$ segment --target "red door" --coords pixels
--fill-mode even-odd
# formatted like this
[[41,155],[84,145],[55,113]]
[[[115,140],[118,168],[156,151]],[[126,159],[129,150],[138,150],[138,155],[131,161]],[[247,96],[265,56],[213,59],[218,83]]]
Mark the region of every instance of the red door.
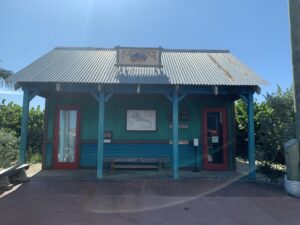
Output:
[[204,150],[203,148],[204,169],[209,170],[224,170],[228,169],[227,150],[227,133],[226,108],[205,108],[203,114],[203,142]]
[[80,116],[79,106],[58,106],[56,114],[55,132],[54,149],[54,169],[76,169],[79,164],[79,153],[78,149],[79,145]]

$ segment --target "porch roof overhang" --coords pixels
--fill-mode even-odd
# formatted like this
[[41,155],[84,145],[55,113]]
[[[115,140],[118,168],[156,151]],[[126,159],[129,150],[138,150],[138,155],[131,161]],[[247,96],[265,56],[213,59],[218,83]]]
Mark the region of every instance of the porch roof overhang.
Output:
[[28,90],[33,94],[45,97],[52,93],[96,93],[102,91],[107,94],[163,94],[165,95],[172,94],[175,89],[180,96],[193,95],[200,95],[223,96],[229,96],[235,100],[240,98],[250,93],[259,93],[261,89],[257,86],[229,86],[221,85],[223,86],[193,85],[156,85],[146,84],[142,85],[138,84],[87,84],[61,83],[54,83],[56,84],[48,83],[21,83],[22,88]]

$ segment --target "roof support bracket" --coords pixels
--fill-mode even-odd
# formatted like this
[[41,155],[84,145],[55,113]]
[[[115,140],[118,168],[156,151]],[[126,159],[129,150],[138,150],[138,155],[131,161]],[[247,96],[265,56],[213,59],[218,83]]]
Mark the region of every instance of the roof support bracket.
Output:
[[29,103],[38,93],[38,91],[34,91],[30,93],[29,98]]
[[185,93],[187,94],[181,94],[178,99],[178,102],[180,102],[189,94]]
[[[106,102],[112,97],[114,93],[113,92],[109,92],[109,93],[105,95],[105,102]],[[98,103],[99,99],[99,98],[97,93],[93,92],[91,92],[91,94]]]
[[94,92],[91,92],[92,95],[98,103],[99,100],[98,95]]
[[113,92],[109,92],[106,96],[105,94],[105,102],[106,102],[112,97],[114,93]]
[[166,93],[164,95],[172,104],[173,100],[173,99],[171,95]]
[[242,100],[247,104],[248,104],[248,96],[246,96],[242,94],[239,95]]

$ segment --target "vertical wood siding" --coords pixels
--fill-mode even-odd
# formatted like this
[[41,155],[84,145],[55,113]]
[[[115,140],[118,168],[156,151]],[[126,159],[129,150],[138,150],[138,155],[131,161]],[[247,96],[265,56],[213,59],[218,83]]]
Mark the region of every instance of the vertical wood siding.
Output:
[[[171,104],[164,95],[149,95],[137,94],[127,95],[123,95],[113,95],[106,104],[105,115],[105,131],[112,131],[113,140],[139,140],[146,141],[156,140],[167,141],[172,139],[172,128],[168,127],[171,123],[170,116],[172,112]],[[49,97],[48,140],[53,140],[54,133],[55,111],[58,104],[80,105],[82,111],[81,132],[80,166],[85,167],[92,167],[96,165],[96,160],[97,144],[85,144],[87,140],[91,140],[96,141],[98,132],[98,102],[89,94],[75,95],[69,94]],[[233,168],[234,160],[234,128],[233,101],[222,98],[218,96],[214,97],[200,96],[187,96],[179,105],[179,111],[186,109],[190,114],[190,120],[187,122],[179,122],[179,124],[186,124],[189,128],[179,128],[179,140],[193,140],[193,138],[199,138],[200,144],[200,154],[202,151],[201,147],[202,139],[202,112],[204,107],[218,107],[223,106],[227,108],[228,128],[228,139],[230,143],[228,147],[230,168]],[[109,157],[115,155],[122,156],[131,155],[152,157],[162,155],[166,156],[172,153],[171,145],[139,144],[132,145],[130,144],[105,144],[105,157]],[[153,132],[141,132],[126,131],[126,109],[154,109],[157,113],[157,130]],[[180,145],[179,151],[180,157],[180,167],[194,164],[194,153],[192,145]],[[50,160],[53,160],[48,155],[52,154],[51,147],[47,144],[47,165],[51,165]]]

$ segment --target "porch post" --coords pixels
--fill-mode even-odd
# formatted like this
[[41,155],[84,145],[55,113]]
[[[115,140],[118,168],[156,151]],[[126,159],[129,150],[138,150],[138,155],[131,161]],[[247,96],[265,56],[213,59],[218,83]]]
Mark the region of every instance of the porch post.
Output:
[[22,112],[21,131],[21,139],[19,157],[19,163],[23,164],[24,163],[26,162],[26,150],[27,146],[28,128],[28,120],[29,102],[29,90],[26,90],[25,88],[23,95],[23,103]]
[[248,175],[250,180],[254,180],[256,179],[256,175],[255,156],[255,145],[254,126],[254,122],[253,97],[253,93],[250,91],[248,95],[248,119],[248,153],[249,169],[249,173]]
[[179,177],[179,165],[178,146],[178,94],[176,90],[174,90],[173,93],[173,115],[172,114],[173,124],[173,178],[176,179]]
[[97,179],[101,179],[103,176],[103,164],[104,146],[104,131],[105,113],[105,98],[104,93],[102,90],[99,94],[98,99],[99,97],[99,113],[98,118],[99,116],[98,129],[98,151],[97,170]]

